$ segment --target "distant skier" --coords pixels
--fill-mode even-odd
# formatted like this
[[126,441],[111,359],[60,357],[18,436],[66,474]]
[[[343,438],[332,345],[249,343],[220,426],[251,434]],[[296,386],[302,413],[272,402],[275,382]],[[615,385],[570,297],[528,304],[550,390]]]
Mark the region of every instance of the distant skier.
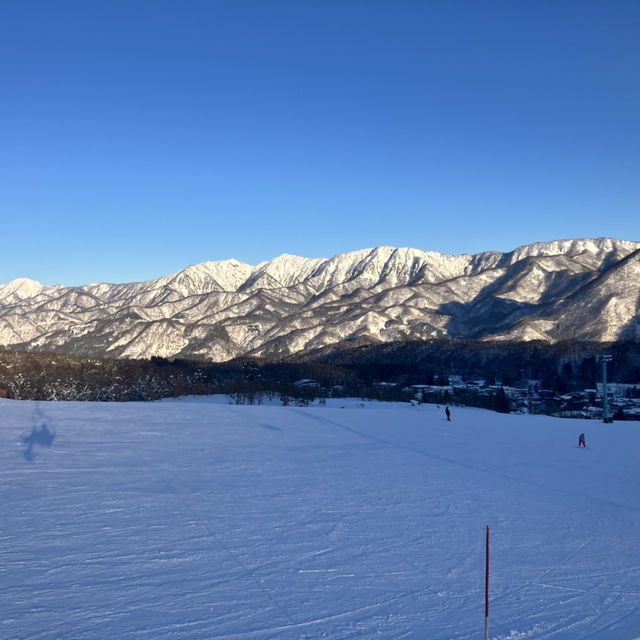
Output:
[[585,434],[583,433],[581,433],[579,437],[579,445],[577,446],[586,448]]
[[447,416],[447,421],[451,422],[451,413],[449,407],[447,406],[445,410],[446,418]]

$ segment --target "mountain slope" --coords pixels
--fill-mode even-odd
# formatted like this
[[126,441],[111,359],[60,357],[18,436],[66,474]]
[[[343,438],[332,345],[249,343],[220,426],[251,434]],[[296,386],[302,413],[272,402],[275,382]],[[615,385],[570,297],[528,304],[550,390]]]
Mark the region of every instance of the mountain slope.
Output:
[[511,252],[453,256],[407,248],[380,247],[315,259],[287,255],[253,266],[234,260],[197,264],[155,280],[123,284],[98,283],[80,287],[47,286],[22,278],[0,287],[0,345],[24,349],[41,349],[122,357],[194,357],[220,361],[243,355],[280,357],[341,342],[390,342],[408,339],[460,338],[483,340],[635,340],[639,337],[640,291],[640,243],[603,238],[554,241],[523,246]]

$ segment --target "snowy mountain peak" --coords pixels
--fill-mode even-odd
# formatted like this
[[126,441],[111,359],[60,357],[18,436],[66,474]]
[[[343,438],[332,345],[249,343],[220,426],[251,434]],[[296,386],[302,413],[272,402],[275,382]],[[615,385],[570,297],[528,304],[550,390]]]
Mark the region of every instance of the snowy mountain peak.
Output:
[[7,298],[11,298],[21,300],[32,298],[36,296],[46,289],[47,287],[39,282],[28,278],[18,278],[0,287],[0,300],[6,300]]
[[48,288],[34,281],[22,278],[0,287],[0,345],[17,348],[57,350],[122,357],[183,357],[225,360],[243,355],[278,358],[343,342],[350,344],[442,339],[509,340],[640,340],[640,243],[600,238],[554,241],[523,246],[508,253],[492,252],[455,256],[405,247],[383,246],[339,254],[329,258],[308,258],[286,254],[255,266],[235,260],[204,262],[148,282]]
[[159,287],[168,286],[178,293],[184,296],[200,295],[217,291],[236,291],[252,273],[254,268],[250,265],[232,259],[221,261],[213,261],[192,265],[178,272],[159,279],[155,282]]
[[326,260],[322,258],[311,259],[289,254],[283,254],[269,262],[261,263],[256,270],[256,274],[266,274],[281,286],[292,286],[308,278],[313,271]]
[[588,254],[599,256],[613,252],[627,255],[638,248],[638,243],[616,240],[611,238],[601,237],[603,238],[591,239],[586,238],[578,239],[559,240],[548,242],[540,242],[520,247],[508,254],[513,263],[529,256],[541,257],[546,256],[564,255],[570,257],[574,257],[581,254]]

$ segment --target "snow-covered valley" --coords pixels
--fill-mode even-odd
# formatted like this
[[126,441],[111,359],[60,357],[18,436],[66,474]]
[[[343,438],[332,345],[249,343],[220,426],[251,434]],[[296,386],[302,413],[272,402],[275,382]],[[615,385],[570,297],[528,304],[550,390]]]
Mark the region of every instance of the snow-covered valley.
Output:
[[[484,526],[492,528],[491,639],[634,640],[640,637],[640,466],[637,462],[640,439],[637,423],[604,423],[494,413],[454,407],[448,424],[443,407],[331,400],[323,407],[238,406],[221,397],[142,403],[40,403],[0,400],[1,476],[1,590],[0,637],[12,640],[77,639],[280,639],[391,639],[470,640],[484,634]],[[577,449],[578,434],[585,431],[588,449]]]

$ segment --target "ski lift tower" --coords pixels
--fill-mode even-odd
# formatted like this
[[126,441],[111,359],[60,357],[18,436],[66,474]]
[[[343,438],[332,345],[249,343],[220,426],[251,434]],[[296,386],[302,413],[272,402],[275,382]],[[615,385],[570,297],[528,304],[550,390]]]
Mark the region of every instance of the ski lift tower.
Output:
[[607,373],[606,366],[608,361],[609,363],[612,359],[612,355],[606,354],[607,355],[598,356],[598,360],[602,361],[602,369],[603,391],[603,423],[611,423],[613,419],[609,418],[608,405],[607,380]]

